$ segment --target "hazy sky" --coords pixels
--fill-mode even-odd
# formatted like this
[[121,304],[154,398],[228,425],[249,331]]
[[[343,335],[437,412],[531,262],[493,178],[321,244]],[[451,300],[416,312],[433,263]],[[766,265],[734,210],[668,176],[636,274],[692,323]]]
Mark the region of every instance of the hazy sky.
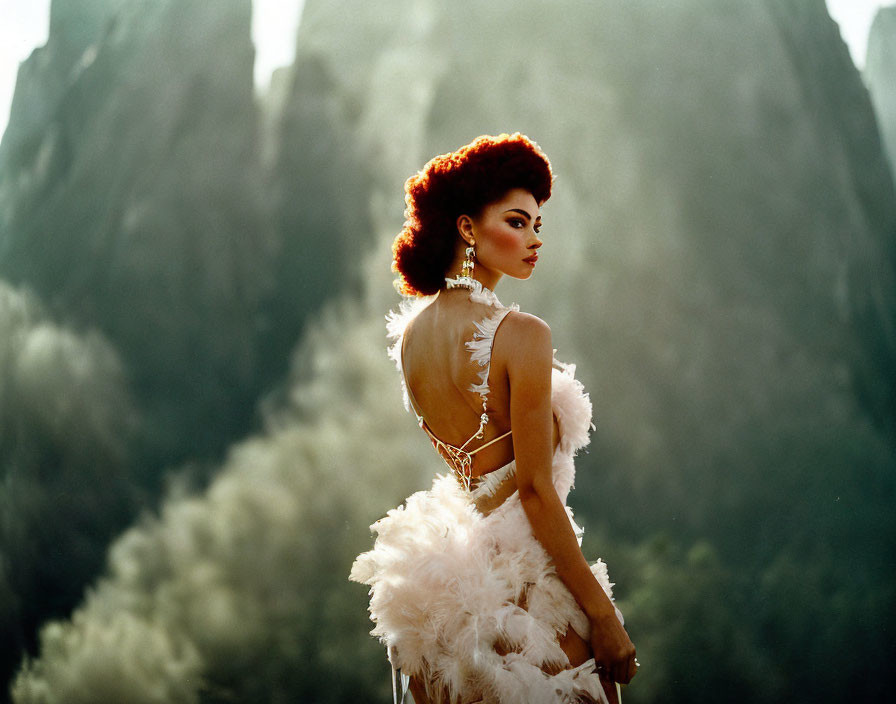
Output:
[[[0,132],[5,130],[19,62],[27,58],[33,49],[46,41],[50,0],[0,0]],[[291,62],[294,54],[294,37],[304,0],[254,0],[253,35],[257,50],[255,73],[256,84],[266,86],[274,68]],[[876,8],[892,3],[875,0],[826,0],[831,15],[838,23],[856,64],[863,67],[868,33]]]

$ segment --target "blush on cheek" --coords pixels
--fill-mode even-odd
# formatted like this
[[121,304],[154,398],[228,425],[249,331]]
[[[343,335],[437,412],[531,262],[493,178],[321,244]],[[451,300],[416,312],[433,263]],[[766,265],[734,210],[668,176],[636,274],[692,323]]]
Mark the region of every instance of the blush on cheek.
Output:
[[520,247],[519,238],[517,234],[513,232],[499,231],[494,234],[493,239],[493,244],[496,249],[503,251],[511,251]]

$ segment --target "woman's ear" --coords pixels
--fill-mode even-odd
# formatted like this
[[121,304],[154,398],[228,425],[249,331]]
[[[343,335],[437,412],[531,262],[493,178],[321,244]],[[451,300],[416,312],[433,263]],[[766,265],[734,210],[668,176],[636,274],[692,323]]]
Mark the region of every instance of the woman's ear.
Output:
[[474,241],[473,224],[471,217],[465,214],[461,214],[458,218],[456,222],[457,229],[460,236],[468,245],[472,245]]

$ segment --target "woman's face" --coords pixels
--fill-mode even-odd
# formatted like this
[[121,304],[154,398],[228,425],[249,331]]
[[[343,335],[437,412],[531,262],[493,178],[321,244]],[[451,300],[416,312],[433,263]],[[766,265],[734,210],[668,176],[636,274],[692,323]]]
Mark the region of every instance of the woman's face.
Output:
[[472,234],[475,244],[476,274],[506,275],[519,279],[526,279],[533,273],[538,256],[537,249],[543,244],[538,235],[541,225],[540,207],[533,195],[525,189],[517,188],[510,190],[500,199],[485,206],[478,216],[469,218],[468,234]]

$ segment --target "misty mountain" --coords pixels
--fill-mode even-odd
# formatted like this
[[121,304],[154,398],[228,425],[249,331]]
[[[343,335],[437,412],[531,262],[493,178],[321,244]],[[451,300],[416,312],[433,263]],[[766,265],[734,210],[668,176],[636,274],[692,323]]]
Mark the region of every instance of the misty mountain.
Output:
[[[248,0],[210,4],[196,0],[85,2],[58,0],[53,3],[50,37],[23,65],[0,157],[0,277],[32,287],[56,312],[101,327],[121,350],[147,412],[146,440],[158,463],[173,463],[190,456],[219,456],[230,438],[252,428],[255,400],[287,371],[287,355],[299,336],[306,317],[358,267],[336,266],[350,250],[345,233],[363,231],[365,207],[353,185],[363,173],[352,160],[351,139],[339,105],[328,105],[323,67],[296,67],[279,110],[262,121],[251,86],[254,51],[249,35],[251,6]],[[262,139],[277,156],[270,168],[261,168]],[[349,195],[356,193],[346,206],[333,207],[337,194]]]
[[[208,453],[220,447],[221,430],[237,428],[251,410],[251,391],[256,353],[252,343],[259,303],[270,282],[264,275],[273,244],[260,207],[252,78],[254,52],[248,36],[250,3],[230,2],[216,10],[200,2],[71,2],[55,1],[49,39],[21,68],[28,85],[15,95],[0,164],[0,199],[5,205],[0,238],[0,274],[15,283],[28,283],[55,312],[101,327],[122,351],[138,394],[148,408],[148,439],[171,444],[156,449],[161,459],[176,460],[186,452]],[[89,24],[93,41],[68,39],[69,28]]]
[[892,78],[896,70],[896,5],[879,9],[876,14],[869,33],[868,44],[864,74],[879,123],[881,136],[886,147],[892,172],[896,174],[896,87]]
[[[8,127],[0,144],[0,283],[7,281],[61,326],[102,338],[118,362],[121,391],[136,408],[122,416],[129,432],[113,462],[99,443],[70,469],[60,439],[29,427],[39,448],[22,460],[21,418],[2,430],[18,440],[0,443],[1,499],[10,505],[0,537],[0,567],[11,580],[3,583],[1,672],[8,673],[33,646],[41,620],[66,615],[101,568],[108,539],[158,500],[171,472],[187,473],[198,486],[207,481],[231,443],[259,426],[258,401],[278,388],[289,370],[289,356],[308,320],[328,298],[357,285],[361,265],[347,256],[366,240],[366,201],[358,191],[364,172],[354,157],[348,107],[332,99],[322,65],[289,68],[280,104],[259,106],[252,84],[254,49],[250,40],[251,4],[246,0],[209,3],[192,0],[54,0],[48,40],[21,65]],[[46,361],[61,365],[24,404],[37,405],[52,391],[76,404],[80,392],[66,389],[65,364],[80,365],[77,345],[68,345]],[[35,525],[86,513],[45,533],[61,552],[35,551],[44,538],[28,537]],[[90,417],[112,411],[89,376],[84,393],[100,407],[82,411]],[[92,485],[90,477],[106,472],[110,481]],[[338,209],[336,195],[354,196]]]

